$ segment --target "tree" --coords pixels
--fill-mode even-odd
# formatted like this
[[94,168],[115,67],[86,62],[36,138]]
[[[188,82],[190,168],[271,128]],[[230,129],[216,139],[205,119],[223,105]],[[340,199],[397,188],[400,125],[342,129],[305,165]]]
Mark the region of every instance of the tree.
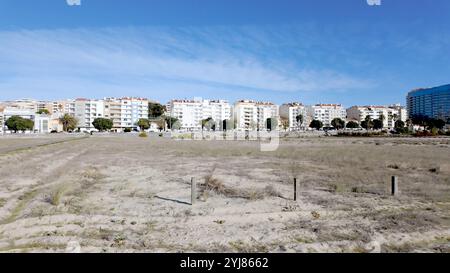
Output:
[[443,129],[445,127],[446,123],[444,120],[440,119],[431,119],[429,122],[428,127],[431,128]]
[[50,113],[48,109],[39,109],[41,110],[37,111],[37,114],[44,115],[49,115]]
[[361,122],[361,127],[365,128],[367,130],[372,129],[374,125],[372,120],[370,116],[368,115],[367,115],[364,121]]
[[300,114],[296,116],[296,119],[298,127],[301,127],[303,123],[304,119],[303,115],[301,114]]
[[8,128],[8,129],[13,131],[16,133],[19,131],[33,130],[34,128],[34,121],[30,120],[31,119],[26,119],[19,116],[11,116],[5,123],[5,124]]
[[176,129],[176,125],[178,121],[178,125],[180,125],[179,122],[180,121],[176,118],[168,116],[165,116],[164,118],[167,124],[168,129],[173,130],[171,129]]
[[383,121],[380,119],[377,119],[373,120],[373,129],[378,130],[383,129],[384,127]]
[[445,121],[441,119],[429,118],[428,116],[418,115],[414,115],[411,119],[413,124],[416,125],[427,127],[430,131],[431,130],[434,128],[440,129],[444,128],[444,127],[446,123]]
[[157,118],[163,116],[166,111],[166,106],[164,106],[158,103],[149,102],[148,106],[149,110],[149,118]]
[[65,131],[66,132],[75,130],[78,124],[78,120],[74,117],[68,114],[65,114],[64,116],[60,118],[60,122],[62,123],[63,127],[63,131]]
[[156,122],[157,126],[159,131],[161,132],[165,129],[166,125],[166,123],[165,119],[161,118],[158,119],[153,121]]
[[101,132],[109,130],[111,130],[113,126],[113,121],[110,119],[100,118],[96,118],[92,123],[95,129],[96,129]]
[[201,126],[203,131],[205,128],[209,131],[210,130],[215,130],[216,124],[215,126],[215,121],[210,117],[206,118],[208,119],[203,119],[201,122]]
[[409,129],[406,127],[404,126],[406,126],[405,122],[404,122],[401,120],[397,120],[395,123],[395,131],[400,134],[403,134],[408,133]]
[[310,127],[311,128],[315,128],[313,129],[319,130],[323,127],[323,123],[321,121],[317,120],[313,120],[310,124],[309,128]]
[[401,120],[397,120],[395,123],[395,129],[404,128],[405,126],[405,122],[404,122]]
[[137,123],[136,124],[141,130],[142,131],[146,130],[150,128],[150,120],[148,119],[139,119]]
[[354,121],[349,121],[346,126],[346,128],[355,129],[360,127],[358,123]]
[[281,118],[281,125],[284,130],[285,130],[286,132],[289,127],[289,119],[285,118]]
[[278,121],[277,119],[272,117],[273,118],[268,118],[266,121],[266,126],[267,130],[272,131],[276,130],[278,125]]
[[339,118],[336,118],[332,120],[331,125],[338,130],[339,130],[345,127],[345,121],[343,121],[343,120]]

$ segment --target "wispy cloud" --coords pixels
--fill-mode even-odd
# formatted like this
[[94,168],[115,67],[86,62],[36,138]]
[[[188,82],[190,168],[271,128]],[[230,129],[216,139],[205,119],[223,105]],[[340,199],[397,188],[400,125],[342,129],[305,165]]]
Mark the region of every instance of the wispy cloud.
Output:
[[0,97],[36,96],[56,98],[75,95],[99,97],[111,95],[138,95],[167,99],[167,94],[186,97],[209,94],[214,97],[219,94],[246,92],[275,93],[336,91],[362,89],[373,86],[373,81],[356,77],[323,65],[312,65],[301,58],[303,48],[289,52],[282,50],[298,46],[289,29],[279,32],[269,29],[258,29],[250,27],[231,28],[225,27],[199,28],[132,28],[52,30],[0,32]]

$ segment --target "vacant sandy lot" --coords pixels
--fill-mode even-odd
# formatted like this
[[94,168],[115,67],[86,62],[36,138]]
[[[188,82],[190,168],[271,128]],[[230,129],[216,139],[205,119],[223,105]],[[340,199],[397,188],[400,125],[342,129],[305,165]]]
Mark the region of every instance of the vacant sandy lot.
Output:
[[[260,152],[257,142],[191,141],[178,141],[160,138],[141,138],[130,136],[97,136],[82,138],[64,136],[13,138],[0,137],[0,252],[64,252],[69,241],[78,241],[82,252],[332,252],[450,252],[450,139],[377,139],[355,138],[294,138],[283,140],[277,152]],[[391,175],[399,176],[401,194],[397,197],[388,196]],[[198,183],[198,199],[194,206],[190,206],[190,180],[192,176]],[[294,176],[300,181],[300,196],[297,202],[292,201]]]

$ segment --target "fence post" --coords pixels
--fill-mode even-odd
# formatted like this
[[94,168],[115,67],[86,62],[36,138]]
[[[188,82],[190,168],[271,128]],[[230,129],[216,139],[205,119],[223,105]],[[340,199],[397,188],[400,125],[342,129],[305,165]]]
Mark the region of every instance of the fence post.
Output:
[[294,178],[294,201],[297,201],[298,189],[297,178]]
[[392,176],[391,183],[391,192],[392,196],[394,196],[398,195],[398,180],[397,176]]
[[191,205],[194,205],[196,198],[196,186],[195,179],[193,178],[191,178]]

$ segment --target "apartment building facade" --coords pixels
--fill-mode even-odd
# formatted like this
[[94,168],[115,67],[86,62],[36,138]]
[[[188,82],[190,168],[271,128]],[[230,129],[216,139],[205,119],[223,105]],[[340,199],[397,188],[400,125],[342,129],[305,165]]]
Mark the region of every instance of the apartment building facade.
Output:
[[348,119],[360,123],[366,119],[366,117],[370,117],[371,120],[380,119],[382,115],[384,117],[383,121],[383,125],[384,129],[394,129],[396,120],[401,120],[406,122],[407,118],[407,112],[405,108],[398,105],[394,105],[390,106],[354,106],[347,109],[347,115]]
[[170,114],[170,116],[179,119],[181,130],[195,131],[202,129],[202,121],[211,117],[216,124],[216,130],[222,130],[223,120],[227,120],[231,119],[231,106],[227,100],[211,100],[195,99],[193,100],[172,100],[168,105],[167,109]]
[[280,124],[279,119],[279,109],[278,105],[276,105],[270,102],[258,102],[256,103],[257,111],[257,130],[265,130],[267,126],[267,120],[270,118],[274,118],[277,120],[278,124]]
[[431,88],[423,88],[414,90],[408,93],[407,98],[407,109],[410,116],[411,117],[419,115],[420,116],[425,116],[431,118],[437,118],[441,119],[450,123],[450,84]]
[[[288,127],[287,129],[291,131],[296,130],[302,129],[303,128],[307,128],[310,122],[310,120],[308,117],[307,111],[306,107],[302,104],[300,103],[295,102],[291,103],[287,103],[280,106],[280,111],[279,109],[280,117],[287,120],[288,122]],[[297,117],[301,115],[303,117],[303,121],[298,122]]]
[[317,105],[307,106],[307,112],[308,118],[312,120],[318,120],[322,122],[324,127],[332,127],[331,123],[335,118],[339,118],[346,121],[347,117],[347,113],[345,108],[340,104],[315,104]]
[[240,100],[235,103],[234,108],[234,118],[236,125],[236,129],[255,130],[257,129],[258,119],[258,110],[255,101],[247,100]]
[[126,128],[137,128],[137,122],[141,119],[147,119],[149,114],[149,107],[148,109],[149,100],[145,98],[125,97],[121,98],[104,98],[104,117],[113,120],[113,129],[117,131],[121,131]]
[[265,130],[267,125],[266,126],[267,119],[272,118],[276,118],[279,122],[279,110],[278,106],[270,102],[258,102],[250,100],[240,100],[235,103],[234,112],[234,117],[236,124],[237,129],[244,130]]
[[77,126],[80,131],[91,131],[95,129],[92,123],[96,118],[100,118],[104,117],[104,104],[103,100],[94,100],[88,99],[80,98],[75,100],[75,117],[78,121],[78,126]]

